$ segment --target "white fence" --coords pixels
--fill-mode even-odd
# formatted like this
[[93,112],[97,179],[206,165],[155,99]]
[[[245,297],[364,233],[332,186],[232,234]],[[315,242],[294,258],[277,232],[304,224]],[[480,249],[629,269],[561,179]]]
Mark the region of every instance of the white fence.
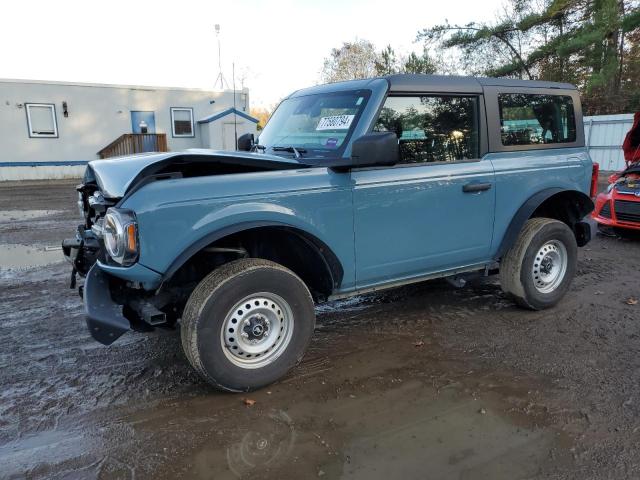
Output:
[[626,134],[630,129],[633,123],[633,114],[621,114],[617,115],[608,115],[584,117],[585,142],[593,161],[599,163],[601,171],[618,171],[624,168],[625,164],[622,148],[622,144]]

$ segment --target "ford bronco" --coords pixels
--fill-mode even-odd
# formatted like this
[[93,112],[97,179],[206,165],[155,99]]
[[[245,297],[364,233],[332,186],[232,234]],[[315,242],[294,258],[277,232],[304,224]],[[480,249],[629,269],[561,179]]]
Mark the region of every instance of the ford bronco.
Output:
[[130,329],[142,331],[179,325],[184,351],[191,365],[213,386],[227,391],[245,391],[262,387],[282,377],[301,360],[314,330],[314,303],[440,277],[499,274],[502,287],[522,308],[543,309],[555,305],[568,290],[576,268],[577,248],[591,240],[591,227],[583,219],[593,210],[594,167],[585,147],[580,98],[571,84],[503,79],[415,75],[391,76],[323,85],[297,91],[283,100],[258,138],[242,135],[236,152],[201,150],[145,154],[90,162],[82,184],[77,189],[83,220],[74,238],[63,241],[63,251],[73,265],[72,284],[78,273],[85,278],[81,288],[89,333],[106,346]]

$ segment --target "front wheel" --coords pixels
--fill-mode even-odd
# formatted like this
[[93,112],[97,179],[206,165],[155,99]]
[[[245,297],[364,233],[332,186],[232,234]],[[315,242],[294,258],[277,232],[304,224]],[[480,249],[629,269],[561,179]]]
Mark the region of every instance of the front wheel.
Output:
[[548,308],[558,303],[568,290],[576,269],[577,257],[577,244],[574,234],[565,223],[550,218],[532,218],[526,222],[516,242],[503,258],[500,267],[500,278],[502,289],[508,294],[521,306],[535,310]]
[[181,334],[184,351],[192,366],[210,383],[218,389],[230,391],[250,391],[269,384],[282,377],[301,360],[314,330],[315,317],[313,300],[306,286],[298,276],[281,265],[263,259],[241,259],[221,266],[200,282],[191,295],[186,305],[181,322]]

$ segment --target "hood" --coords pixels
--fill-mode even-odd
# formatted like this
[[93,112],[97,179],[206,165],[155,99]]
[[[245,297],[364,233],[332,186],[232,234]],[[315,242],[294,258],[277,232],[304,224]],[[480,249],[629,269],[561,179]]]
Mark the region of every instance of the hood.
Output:
[[293,169],[308,166],[293,159],[268,154],[232,151],[217,151],[205,149],[190,149],[182,152],[148,153],[91,161],[88,166],[84,181],[95,179],[104,196],[108,198],[121,198],[130,190],[139,183],[152,176],[161,174],[170,175],[174,178],[235,173],[245,173],[255,171]]

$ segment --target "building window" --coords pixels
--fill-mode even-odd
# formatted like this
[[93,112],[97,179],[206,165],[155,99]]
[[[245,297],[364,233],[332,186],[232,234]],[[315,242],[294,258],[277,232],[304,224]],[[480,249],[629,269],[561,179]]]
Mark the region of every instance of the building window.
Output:
[[502,144],[508,146],[568,143],[576,141],[576,124],[573,103],[570,96],[535,94],[517,94],[498,94],[499,101],[501,136]]
[[395,132],[399,142],[401,163],[451,162],[478,158],[479,152],[478,101],[477,97],[456,96],[404,96],[387,98],[376,124],[374,130]]
[[173,137],[194,137],[193,108],[171,108],[172,133]]
[[25,103],[29,133],[29,137],[34,138],[45,137],[58,138],[58,133],[55,108],[53,104]]

